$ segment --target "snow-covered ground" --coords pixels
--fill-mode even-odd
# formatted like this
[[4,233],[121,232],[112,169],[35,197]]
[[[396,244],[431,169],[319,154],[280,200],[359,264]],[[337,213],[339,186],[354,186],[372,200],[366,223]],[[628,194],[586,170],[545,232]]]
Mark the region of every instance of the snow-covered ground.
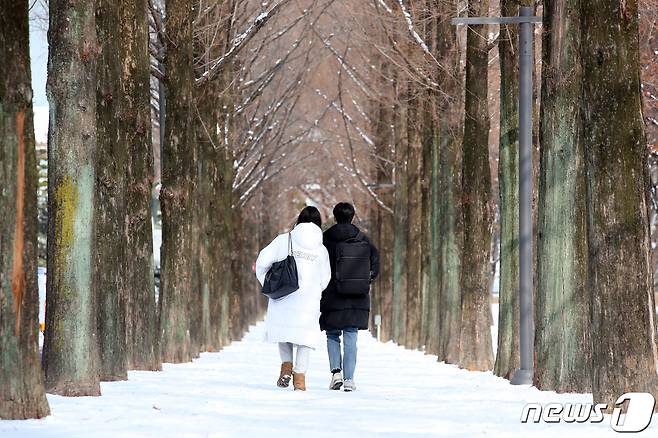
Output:
[[[274,383],[278,375],[279,360],[277,346],[262,342],[263,323],[253,326],[243,340],[232,344],[219,353],[204,353],[192,363],[175,365],[165,364],[163,372],[129,372],[129,381],[102,383],[102,397],[68,398],[48,395],[53,415],[41,420],[0,421],[0,437],[114,437],[233,436],[242,438],[267,436],[304,437],[435,436],[464,437],[483,436],[584,437],[619,436],[610,429],[608,418],[602,424],[520,424],[520,417],[524,405],[529,402],[589,403],[592,397],[587,395],[560,395],[527,387],[515,387],[489,373],[470,372],[436,362],[436,357],[401,348],[392,343],[379,343],[366,332],[360,332],[358,365],[356,379],[358,390],[354,393],[328,390],[328,364],[325,350],[314,351],[307,379],[308,391],[303,393],[277,388]],[[658,420],[654,422],[642,436],[658,436]]]

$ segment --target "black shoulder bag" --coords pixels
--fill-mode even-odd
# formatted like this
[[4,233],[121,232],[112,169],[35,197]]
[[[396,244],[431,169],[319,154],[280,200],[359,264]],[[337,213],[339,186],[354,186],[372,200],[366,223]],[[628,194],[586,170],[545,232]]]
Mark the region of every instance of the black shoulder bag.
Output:
[[294,292],[299,289],[297,268],[293,253],[291,234],[288,232],[288,248],[289,250],[288,255],[284,260],[273,263],[266,275],[262,289],[262,293],[268,297],[275,300],[282,298]]

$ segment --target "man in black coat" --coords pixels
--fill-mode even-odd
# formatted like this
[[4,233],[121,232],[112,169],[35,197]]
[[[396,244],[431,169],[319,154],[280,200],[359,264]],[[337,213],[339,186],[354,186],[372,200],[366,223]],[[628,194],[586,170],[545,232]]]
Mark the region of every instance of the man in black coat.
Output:
[[[358,331],[368,329],[370,305],[370,298],[369,293],[361,294],[350,294],[351,290],[345,291],[345,283],[340,284],[341,291],[338,291],[336,276],[337,256],[337,247],[346,242],[366,242],[370,247],[369,262],[369,281],[375,280],[379,272],[379,254],[377,249],[372,243],[370,239],[351,223],[355,213],[354,208],[350,203],[342,202],[336,205],[333,212],[337,224],[324,232],[323,240],[329,254],[332,276],[329,285],[322,293],[320,324],[321,330],[326,331],[328,352],[332,377],[330,388],[336,390],[344,386],[344,391],[354,391],[356,388],[353,380],[356,363],[357,348],[356,344]],[[343,358],[341,358],[341,334],[343,335],[344,351]]]

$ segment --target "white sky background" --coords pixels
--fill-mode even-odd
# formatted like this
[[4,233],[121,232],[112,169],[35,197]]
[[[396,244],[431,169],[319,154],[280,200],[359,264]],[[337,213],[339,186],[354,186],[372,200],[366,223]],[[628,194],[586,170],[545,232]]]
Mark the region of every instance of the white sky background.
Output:
[[46,94],[47,69],[48,53],[47,32],[45,28],[48,22],[42,18],[47,16],[40,2],[36,2],[30,12],[30,50],[33,96],[33,100],[35,119],[35,133],[37,142],[46,142],[47,138],[48,122],[48,104]]

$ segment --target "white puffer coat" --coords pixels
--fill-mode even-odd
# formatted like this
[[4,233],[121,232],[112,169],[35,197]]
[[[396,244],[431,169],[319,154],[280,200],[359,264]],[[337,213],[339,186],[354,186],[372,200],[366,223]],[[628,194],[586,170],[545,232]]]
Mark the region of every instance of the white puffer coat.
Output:
[[[287,296],[277,300],[269,299],[266,321],[266,341],[271,342],[288,342],[313,348],[318,347],[321,340],[321,333],[319,324],[321,292],[327,287],[331,277],[331,272],[328,254],[326,249],[323,245],[323,237],[321,229],[313,223],[300,223],[291,232],[292,239],[293,253],[297,266],[299,282],[299,289]],[[261,251],[256,262],[256,274],[259,281],[263,285],[266,274],[273,263],[285,259],[288,254],[288,233],[279,236]]]

